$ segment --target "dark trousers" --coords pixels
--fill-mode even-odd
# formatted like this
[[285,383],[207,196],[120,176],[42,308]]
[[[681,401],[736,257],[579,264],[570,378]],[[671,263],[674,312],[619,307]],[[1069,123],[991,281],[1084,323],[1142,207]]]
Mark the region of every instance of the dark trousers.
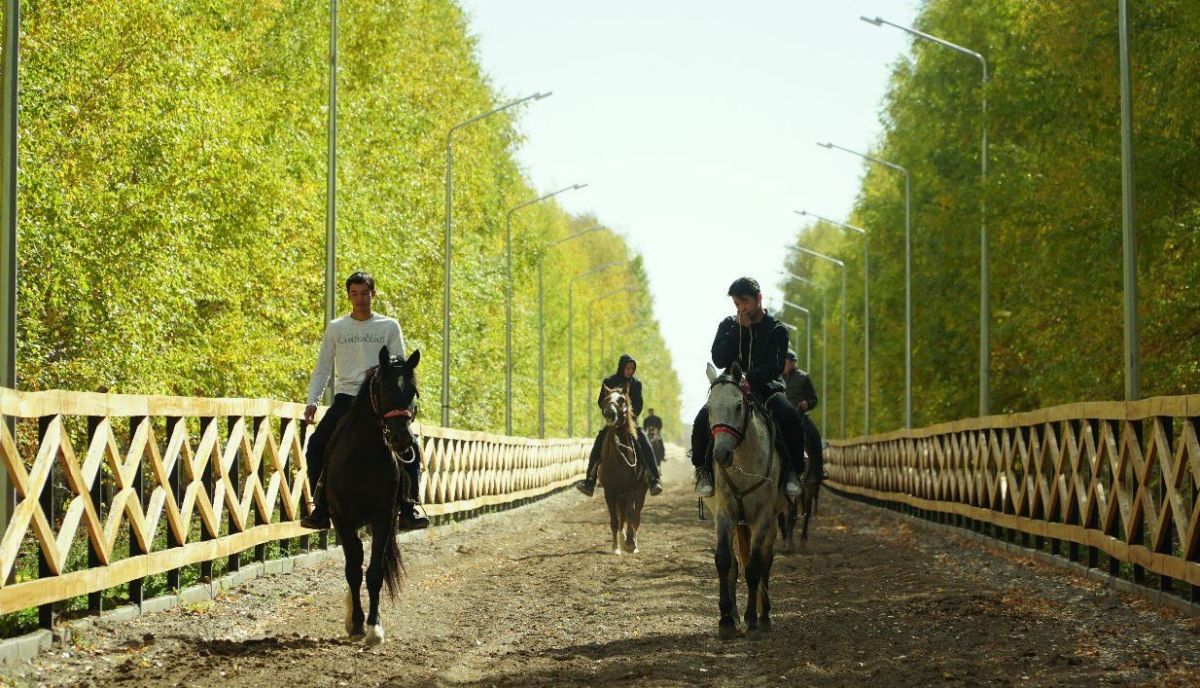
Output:
[[[306,455],[306,465],[309,482],[315,487],[322,474],[325,464],[325,457],[329,442],[338,423],[349,411],[355,398],[352,394],[336,394],[333,403],[326,412],[309,439]],[[413,446],[416,460],[409,463],[400,463],[409,477],[409,500],[418,501],[420,468],[423,464],[420,443],[416,442]],[[380,444],[381,453],[387,450]]]
[[[636,452],[640,455],[639,459],[647,468],[652,476],[653,480],[660,480],[660,473],[656,458],[647,436],[643,429],[639,427],[637,431],[637,445]],[[603,439],[609,428],[605,427],[600,430],[594,442],[590,455],[586,474],[589,479],[596,479],[596,467],[600,459],[602,448]]]
[[[783,394],[774,394],[765,404],[780,427],[788,452],[787,467],[798,472],[802,471],[806,435],[802,416],[786,399]],[[703,407],[694,420],[691,437],[692,449],[692,462],[694,466],[711,469],[711,461],[709,457],[709,449],[711,438],[707,407]]]
[[804,425],[804,434],[806,442],[806,452],[808,457],[812,462],[812,466],[819,474],[823,469],[823,452],[822,439],[818,430],[815,424],[807,413],[801,413],[800,415]]

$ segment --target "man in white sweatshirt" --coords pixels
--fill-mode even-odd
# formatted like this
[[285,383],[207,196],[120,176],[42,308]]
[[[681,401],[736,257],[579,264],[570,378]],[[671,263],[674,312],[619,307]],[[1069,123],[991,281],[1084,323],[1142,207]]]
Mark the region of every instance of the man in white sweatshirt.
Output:
[[[333,375],[334,399],[309,440],[306,457],[308,478],[314,489],[314,502],[309,514],[300,520],[303,526],[315,529],[330,528],[330,521],[326,509],[323,485],[319,484],[323,470],[328,442],[339,421],[349,410],[364,380],[366,371],[378,364],[380,348],[386,346],[390,354],[407,357],[403,336],[398,320],[372,312],[372,301],[375,295],[375,283],[371,274],[360,271],[352,274],[346,281],[347,295],[352,307],[351,313],[329,322],[324,333],[317,362],[309,383],[305,420],[311,424],[315,417],[318,402]],[[403,465],[409,475],[411,488],[409,495],[401,495],[399,524],[402,529],[419,529],[429,526],[428,519],[416,513],[420,463],[420,448],[414,445],[418,460]]]

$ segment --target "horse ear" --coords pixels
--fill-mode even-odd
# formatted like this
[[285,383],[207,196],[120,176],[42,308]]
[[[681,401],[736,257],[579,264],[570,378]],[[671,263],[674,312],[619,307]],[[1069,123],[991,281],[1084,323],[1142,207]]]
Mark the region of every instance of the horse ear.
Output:
[[613,390],[609,387],[606,384],[602,383],[602,387],[605,394],[610,394]]
[[737,362],[734,362],[730,369],[730,374],[735,382],[740,382],[743,376],[743,372],[740,366]]
[[710,362],[706,364],[706,373],[710,384],[714,383],[719,376],[719,373],[713,364]]
[[410,355],[406,362],[407,367],[411,370],[413,370],[418,366],[421,356],[420,350],[418,348]]
[[379,366],[381,370],[387,368],[390,362],[390,355],[387,346],[382,345],[379,354]]

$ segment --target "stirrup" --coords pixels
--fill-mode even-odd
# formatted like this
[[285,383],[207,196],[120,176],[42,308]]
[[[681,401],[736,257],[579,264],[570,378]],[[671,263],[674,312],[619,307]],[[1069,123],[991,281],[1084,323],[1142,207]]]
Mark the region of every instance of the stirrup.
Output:
[[310,512],[299,520],[300,526],[315,530],[325,530],[331,527],[330,519],[323,503],[317,502],[309,503]]
[[398,529],[402,531],[409,530],[418,530],[430,527],[430,521],[426,516],[418,514],[416,510],[418,504],[414,502],[408,502],[400,506],[397,519]]
[[596,479],[586,478],[575,483],[575,488],[588,497],[593,497],[596,484]]
[[663,489],[660,480],[652,479],[649,485],[649,492],[652,496],[656,496],[662,493]]
[[711,474],[707,469],[701,468],[696,468],[696,479],[695,492],[701,497],[712,497],[715,491]]

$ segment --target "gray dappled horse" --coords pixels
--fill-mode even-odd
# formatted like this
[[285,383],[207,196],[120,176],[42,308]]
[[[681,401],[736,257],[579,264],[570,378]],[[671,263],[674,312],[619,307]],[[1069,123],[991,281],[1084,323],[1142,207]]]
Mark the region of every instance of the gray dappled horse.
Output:
[[788,502],[780,486],[782,459],[776,447],[775,434],[767,414],[741,387],[744,374],[737,363],[721,374],[709,363],[706,371],[711,384],[707,402],[714,470],[714,495],[703,500],[714,517],[717,538],[715,560],[720,589],[719,638],[730,639],[738,636],[736,589],[739,569],[744,572],[748,590],[747,603],[744,619],[747,635],[752,637],[771,629],[769,580],[777,531],[776,516],[786,510]]
[[[383,643],[384,631],[379,619],[379,593],[385,583],[390,599],[394,600],[404,572],[401,557],[396,541],[398,500],[403,482],[408,477],[397,461],[416,460],[415,441],[410,425],[415,415],[417,391],[414,371],[421,358],[417,350],[406,360],[390,357],[386,346],[381,348],[378,367],[368,370],[351,408],[339,423],[329,442],[324,481],[330,516],[343,548],[347,585],[345,625],[350,637],[364,637],[367,645]],[[366,572],[369,609],[365,619],[360,598],[364,560],[363,543],[357,530],[369,525],[372,536],[371,556]]]
[[652,456],[641,459],[637,456],[637,428],[629,402],[627,389],[621,387],[611,388],[604,386],[603,414],[608,428],[603,441],[598,469],[598,476],[609,512],[613,552],[618,555],[637,552],[637,532],[640,526],[641,514],[649,484],[649,474],[641,460],[654,460]]

